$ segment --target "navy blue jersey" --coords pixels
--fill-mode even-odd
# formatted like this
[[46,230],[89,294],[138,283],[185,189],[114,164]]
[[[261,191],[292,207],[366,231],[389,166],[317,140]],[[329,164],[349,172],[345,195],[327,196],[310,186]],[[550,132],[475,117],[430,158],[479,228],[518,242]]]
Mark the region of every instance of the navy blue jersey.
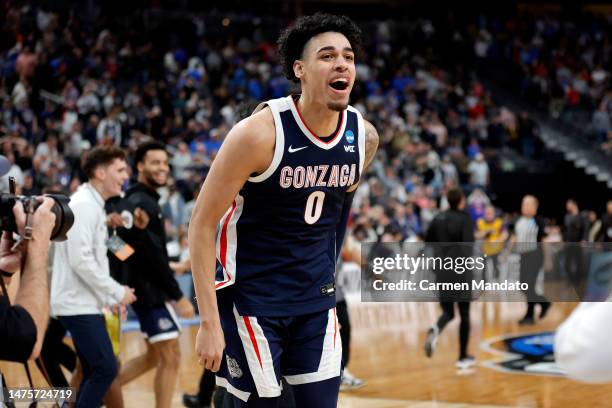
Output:
[[240,315],[263,316],[295,316],[333,308],[335,304],[334,279],[336,259],[335,235],[347,190],[359,181],[365,158],[365,132],[363,120],[359,112],[350,106],[339,115],[339,123],[335,134],[323,140],[313,134],[302,120],[292,96],[268,101],[259,107],[269,106],[273,114],[276,132],[275,150],[271,165],[262,174],[249,178],[221,220],[217,233],[217,268],[216,289],[228,288]]

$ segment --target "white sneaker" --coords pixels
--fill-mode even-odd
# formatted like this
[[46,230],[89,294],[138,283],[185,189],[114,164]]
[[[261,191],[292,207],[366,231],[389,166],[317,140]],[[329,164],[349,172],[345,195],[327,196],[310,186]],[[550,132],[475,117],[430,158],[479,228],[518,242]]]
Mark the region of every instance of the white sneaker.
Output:
[[425,353],[428,358],[431,358],[436,348],[437,343],[438,339],[438,330],[436,325],[428,330],[425,343],[424,348]]
[[365,385],[365,381],[362,380],[354,376],[346,369],[344,369],[341,378],[340,391],[344,391],[358,389]]
[[468,356],[461,359],[456,362],[456,367],[459,369],[467,369],[473,367],[475,364],[475,358],[471,356]]

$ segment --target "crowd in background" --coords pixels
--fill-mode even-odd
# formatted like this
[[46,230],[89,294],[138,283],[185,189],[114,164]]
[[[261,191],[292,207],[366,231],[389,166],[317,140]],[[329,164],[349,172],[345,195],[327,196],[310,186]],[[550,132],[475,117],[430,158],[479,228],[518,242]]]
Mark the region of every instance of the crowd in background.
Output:
[[478,28],[474,33],[474,52],[481,61],[510,63],[516,73],[514,85],[518,87],[522,95],[531,102],[545,107],[553,118],[566,119],[570,122],[582,121],[586,125],[589,137],[608,153],[612,153],[612,95],[611,80],[612,54],[611,21],[609,16],[586,15],[580,13],[573,15],[537,17],[526,15],[494,19],[480,18]]
[[[23,195],[45,192],[73,193],[82,180],[79,164],[82,153],[96,144],[115,144],[132,151],[138,143],[150,137],[165,142],[171,153],[172,181],[161,195],[175,259],[186,259],[186,228],[199,188],[228,131],[260,101],[283,96],[294,90],[277,63],[274,40],[287,20],[244,14],[199,13],[173,14],[150,8],[132,16],[113,16],[101,6],[84,3],[68,7],[34,6],[23,3],[5,3],[0,38],[0,151],[13,163],[9,175],[15,177]],[[386,21],[364,24],[365,52],[357,61],[357,79],[351,102],[380,132],[380,149],[367,178],[356,194],[352,220],[354,233],[364,239],[378,239],[389,226],[397,231],[400,239],[412,240],[422,235],[435,215],[446,208],[446,190],[461,185],[467,193],[467,210],[475,221],[483,217],[492,200],[490,187],[492,166],[511,169],[514,163],[503,160],[500,154],[509,149],[526,158],[538,158],[542,147],[537,136],[539,128],[526,112],[515,112],[497,103],[472,70],[445,64],[432,57],[428,45],[441,31],[430,20],[420,20],[409,23]],[[593,110],[593,120],[603,147],[610,136],[611,95],[609,89],[609,34],[596,18],[589,26],[551,20],[495,22],[481,19],[477,27],[468,26],[466,34],[448,30],[454,41],[472,46],[475,58],[507,58],[520,66],[523,72],[522,90],[550,103],[553,116],[571,109],[576,102]],[[1,186],[6,193],[8,185],[6,175]],[[569,55],[579,55],[581,60],[572,60]],[[497,214],[507,220],[509,214]]]

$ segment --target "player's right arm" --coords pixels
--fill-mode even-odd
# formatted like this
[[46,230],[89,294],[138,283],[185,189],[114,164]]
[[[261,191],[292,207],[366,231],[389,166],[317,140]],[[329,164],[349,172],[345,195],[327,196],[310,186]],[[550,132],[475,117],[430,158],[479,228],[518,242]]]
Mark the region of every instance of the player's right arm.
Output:
[[267,108],[241,121],[230,131],[217,155],[205,180],[193,211],[188,233],[193,277],[200,315],[200,326],[196,340],[196,349],[200,362],[205,368],[216,372],[219,368],[225,344],[221,328],[215,290],[215,272],[216,256],[215,249],[216,228],[222,216],[232,204],[233,200],[250,176],[264,172],[272,162],[275,144],[275,132],[273,116],[269,108]]

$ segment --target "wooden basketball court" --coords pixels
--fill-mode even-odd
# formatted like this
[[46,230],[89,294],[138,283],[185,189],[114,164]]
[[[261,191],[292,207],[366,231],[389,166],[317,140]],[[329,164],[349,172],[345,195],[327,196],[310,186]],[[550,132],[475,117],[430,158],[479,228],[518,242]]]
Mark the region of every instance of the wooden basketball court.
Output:
[[[573,304],[555,304],[543,322],[531,327],[519,327],[516,322],[524,312],[525,305],[521,303],[494,304],[490,303],[473,303],[472,308],[472,335],[470,341],[470,353],[477,357],[478,364],[475,369],[463,372],[456,369],[454,364],[458,353],[458,321],[451,322],[440,338],[436,352],[431,360],[423,354],[423,343],[427,329],[438,316],[439,308],[436,303],[393,303],[381,304],[349,302],[354,336],[350,367],[351,372],[366,381],[366,386],[358,390],[341,393],[339,407],[365,407],[457,408],[478,407],[604,407],[611,406],[612,385],[583,385],[559,376],[536,374],[517,374],[490,367],[493,361],[503,359],[503,354],[495,352],[495,345],[482,344],[499,336],[552,331],[572,310]],[[182,392],[195,393],[202,370],[197,363],[194,352],[195,326],[186,327],[181,336],[182,364],[173,405],[180,408]],[[153,373],[151,372],[123,388],[126,407],[153,407]],[[145,344],[138,332],[123,333],[121,357],[124,361],[144,352]],[[26,385],[27,381],[22,367],[16,364],[0,363],[9,386]],[[44,386],[41,376],[35,372],[35,384]]]

